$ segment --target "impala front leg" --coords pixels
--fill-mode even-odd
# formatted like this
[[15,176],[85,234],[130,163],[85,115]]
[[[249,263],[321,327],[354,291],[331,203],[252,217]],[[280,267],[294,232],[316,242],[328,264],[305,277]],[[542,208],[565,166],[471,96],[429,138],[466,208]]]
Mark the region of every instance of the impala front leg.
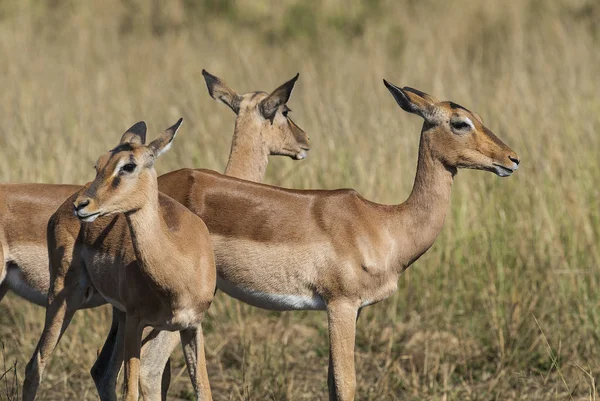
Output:
[[212,401],[212,396],[208,376],[206,364],[202,327],[199,325],[195,328],[191,328],[180,332],[182,345],[188,371],[198,400],[201,401]]
[[330,348],[330,354],[328,378],[329,396],[330,401],[349,401],[354,400],[356,383],[354,359],[354,353],[356,322],[358,311],[358,304],[344,300],[330,302],[327,307]]
[[60,279],[53,280],[48,295],[48,305],[46,309],[46,317],[43,332],[32,357],[26,367],[26,374],[23,386],[23,401],[29,401],[34,400],[47,363],[75,313],[83,304],[87,287],[87,275],[82,270],[77,270],[70,273],[64,280]]
[[140,364],[141,340],[143,329],[140,319],[134,316],[127,315],[125,326],[124,352],[125,382],[125,401],[138,401],[139,397],[139,386]]

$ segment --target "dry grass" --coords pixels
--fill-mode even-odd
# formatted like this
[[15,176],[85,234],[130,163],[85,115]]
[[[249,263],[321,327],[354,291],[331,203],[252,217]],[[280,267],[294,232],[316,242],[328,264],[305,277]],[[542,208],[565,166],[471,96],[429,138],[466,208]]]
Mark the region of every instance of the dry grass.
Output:
[[[162,173],[182,166],[224,169],[233,125],[232,113],[208,97],[201,74],[202,67],[220,76],[239,91],[272,89],[298,71],[302,74],[290,104],[295,119],[311,136],[313,149],[307,162],[274,159],[268,173],[268,183],[297,188],[353,187],[370,199],[384,203],[399,203],[409,194],[415,170],[420,120],[401,111],[380,82],[383,77],[399,85],[409,85],[462,104],[480,113],[488,126],[522,156],[522,168],[509,180],[480,172],[459,172],[453,192],[452,208],[443,231],[433,248],[402,276],[396,296],[362,312],[357,335],[358,399],[505,400],[596,400],[595,379],[600,374],[599,319],[600,170],[597,162],[600,140],[600,8],[595,0],[533,0],[432,2],[408,0],[297,2],[289,0],[275,5],[228,1],[174,2],[158,13],[141,1],[74,2],[54,0],[51,4],[23,1],[0,1],[0,89],[0,181],[82,183],[91,178],[95,156],[112,146],[126,127],[143,118],[156,133],[182,116],[187,120],[174,148],[158,165]],[[270,313],[239,304],[219,294],[206,324],[210,374],[215,400],[326,400],[327,335],[324,313]],[[110,323],[108,308],[79,313],[59,346],[44,382],[40,400],[96,399],[88,371]],[[10,295],[0,306],[0,339],[5,343],[8,367],[16,360],[20,379],[43,326],[43,310]],[[174,365],[173,397],[186,398],[189,388],[180,355]],[[0,401],[10,397],[1,382]]]

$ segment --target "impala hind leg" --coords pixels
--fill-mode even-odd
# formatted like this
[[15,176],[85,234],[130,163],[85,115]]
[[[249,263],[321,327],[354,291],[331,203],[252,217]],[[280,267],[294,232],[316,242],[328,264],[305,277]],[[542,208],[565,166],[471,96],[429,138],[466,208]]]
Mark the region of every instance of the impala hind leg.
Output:
[[180,341],[180,337],[177,332],[151,330],[144,338],[141,353],[140,384],[141,390],[144,400],[159,401],[166,401],[171,376],[170,367],[170,355]]
[[188,371],[198,400],[201,401],[212,401],[212,396],[207,371],[202,328],[199,324],[197,327],[184,330],[180,332],[182,345]]
[[354,400],[355,395],[356,381],[354,359],[354,353],[356,322],[358,311],[358,307],[349,302],[338,301],[329,303],[327,308],[330,348],[330,352],[328,378],[329,396],[330,401],[349,401]]
[[116,385],[123,361],[123,349],[125,318],[125,314],[117,309],[113,307],[111,328],[100,353],[90,372],[96,386],[101,401],[117,401]]

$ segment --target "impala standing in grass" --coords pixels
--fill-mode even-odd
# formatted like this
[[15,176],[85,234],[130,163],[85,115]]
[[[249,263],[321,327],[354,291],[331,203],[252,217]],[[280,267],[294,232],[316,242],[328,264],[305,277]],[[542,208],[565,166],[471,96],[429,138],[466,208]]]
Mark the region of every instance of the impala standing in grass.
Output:
[[[207,228],[200,218],[176,201],[158,192],[157,176],[154,166],[156,159],[170,148],[182,120],[180,120],[149,144],[145,145],[146,127],[143,122],[138,123],[124,134],[118,146],[99,158],[96,165],[96,178],[79,192],[73,205],[77,217],[84,223],[75,246],[81,253],[86,270],[95,289],[106,299],[125,313],[124,346],[126,401],[136,401],[139,397],[139,362],[143,329],[148,325],[156,329],[179,332],[188,369],[197,398],[203,401],[212,400],[207,374],[201,321],[212,301],[216,283],[216,271],[213,250]],[[59,224],[51,218],[49,228]]]

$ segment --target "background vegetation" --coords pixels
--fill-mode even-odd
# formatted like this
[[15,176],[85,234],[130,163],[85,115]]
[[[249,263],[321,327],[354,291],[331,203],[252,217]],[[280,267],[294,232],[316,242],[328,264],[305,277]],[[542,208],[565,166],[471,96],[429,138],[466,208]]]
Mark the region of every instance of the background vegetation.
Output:
[[[226,0],[152,2],[107,0],[101,2],[4,0],[0,4],[0,182],[84,183],[92,178],[96,155],[114,145],[123,131],[139,119],[147,120],[151,131],[158,132],[182,116],[187,120],[174,148],[158,165],[159,173],[186,166],[224,170],[234,123],[233,113],[209,98],[201,74],[202,67],[221,77],[238,91],[270,90],[300,71],[300,78],[290,103],[295,121],[310,134],[313,148],[307,161],[273,159],[266,182],[293,188],[353,187],[369,199],[383,203],[400,203],[409,194],[415,170],[421,120],[400,110],[381,82],[383,77],[399,85],[409,85],[478,111],[490,128],[522,156],[522,168],[512,177],[504,180],[486,172],[460,171],[456,179],[447,224],[435,245],[401,277],[397,295],[364,311],[357,327],[358,400],[596,400],[595,378],[600,374],[600,245],[600,168],[600,3],[594,0],[435,1],[431,0],[286,0],[275,3]],[[327,338],[324,312],[272,313],[248,307],[219,294],[206,324],[209,371],[215,400],[326,400]],[[78,313],[54,357],[42,387],[41,400],[97,399],[88,372],[109,326],[109,308]],[[0,400],[15,399],[13,374],[20,380],[43,326],[43,310],[11,295],[0,306],[0,333],[9,374],[0,380]],[[192,394],[179,353],[173,367],[172,397],[187,399]]]

